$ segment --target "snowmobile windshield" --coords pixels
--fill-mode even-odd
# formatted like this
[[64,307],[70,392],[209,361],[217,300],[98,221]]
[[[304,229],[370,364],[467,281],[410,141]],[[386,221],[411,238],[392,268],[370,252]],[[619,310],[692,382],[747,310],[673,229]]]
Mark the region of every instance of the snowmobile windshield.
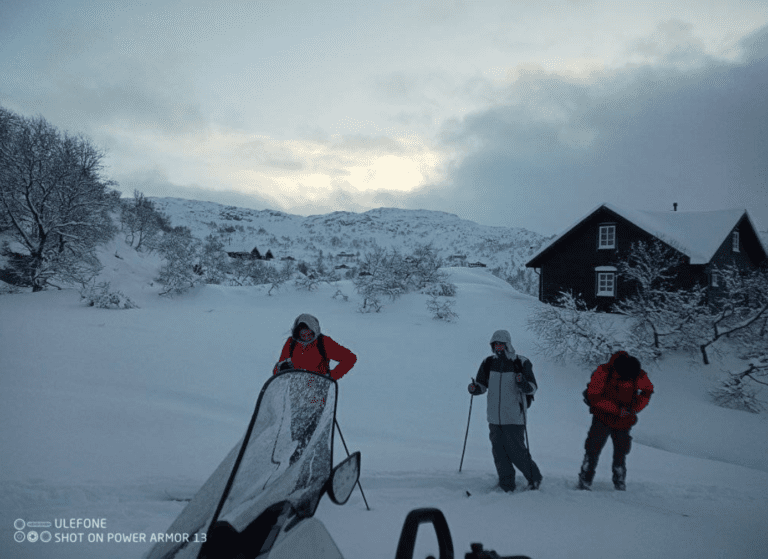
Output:
[[270,379],[261,394],[252,431],[244,442],[245,446],[241,461],[235,467],[235,473],[231,487],[222,506],[218,521],[225,521],[240,532],[270,506],[282,501],[289,501],[299,516],[312,516],[322,495],[323,486],[330,476],[332,464],[332,445],[337,389],[336,383],[328,377],[314,373],[294,370],[282,373]]

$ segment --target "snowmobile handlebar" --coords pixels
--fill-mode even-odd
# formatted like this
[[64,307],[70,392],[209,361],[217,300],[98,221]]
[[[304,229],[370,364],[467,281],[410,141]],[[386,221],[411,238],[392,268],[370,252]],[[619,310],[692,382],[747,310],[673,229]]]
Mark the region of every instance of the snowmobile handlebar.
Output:
[[416,537],[419,525],[423,523],[431,523],[435,530],[437,536],[439,552],[439,559],[454,559],[454,550],[451,536],[446,519],[441,511],[435,508],[419,508],[411,511],[407,516],[404,522],[397,548],[395,559],[413,559],[414,550]]

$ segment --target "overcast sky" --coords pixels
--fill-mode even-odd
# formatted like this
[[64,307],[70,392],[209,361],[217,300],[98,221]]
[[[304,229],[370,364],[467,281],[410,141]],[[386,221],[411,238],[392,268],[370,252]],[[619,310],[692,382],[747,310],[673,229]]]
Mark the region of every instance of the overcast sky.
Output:
[[545,234],[556,233],[604,201],[640,209],[669,210],[676,201],[682,211],[747,207],[760,230],[768,230],[768,1],[626,2],[605,1],[379,0],[248,1],[6,0],[0,3],[0,105],[25,116],[41,115],[63,130],[84,133],[108,152],[106,173],[127,195],[138,189],[150,196],[177,196],[306,215],[386,206],[447,211],[483,224],[519,226]]

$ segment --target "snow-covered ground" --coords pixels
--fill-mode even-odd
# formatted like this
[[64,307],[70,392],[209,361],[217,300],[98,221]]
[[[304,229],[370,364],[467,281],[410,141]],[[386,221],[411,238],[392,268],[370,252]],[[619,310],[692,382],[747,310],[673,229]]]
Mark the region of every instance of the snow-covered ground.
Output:
[[[525,328],[525,318],[539,302],[480,269],[449,269],[458,288],[456,323],[435,322],[426,310],[424,295],[412,294],[386,305],[381,314],[359,314],[352,285],[346,281],[308,294],[287,287],[269,297],[264,289],[205,286],[173,300],[157,297],[156,260],[114,245],[104,252],[104,276],[141,306],[131,310],[104,310],[83,306],[75,290],[0,295],[0,556],[19,558],[136,558],[148,550],[150,534],[164,531],[211,472],[244,432],[260,388],[268,377],[295,316],[306,311],[319,317],[323,331],[358,354],[357,366],[339,382],[338,420],[350,450],[362,450],[362,486],[372,510],[367,512],[358,490],[342,508],[324,498],[317,512],[347,559],[391,559],[406,513],[415,507],[436,506],[446,514],[458,558],[477,540],[503,555],[526,554],[534,558],[763,558],[768,556],[768,416],[723,409],[710,404],[705,393],[711,374],[679,355],[646,370],[657,389],[647,409],[640,414],[628,463],[627,493],[615,493],[610,482],[610,441],[603,453],[592,493],[574,489],[590,417],[580,397],[591,372],[581,367],[556,365],[535,354],[535,339]],[[539,385],[528,426],[532,454],[545,477],[540,491],[494,492],[495,480],[483,397],[475,398],[463,472],[458,471],[470,400],[466,387],[489,348],[490,335],[499,328],[510,329],[517,352],[532,358]],[[14,542],[15,520],[51,522],[52,542]],[[436,537],[421,528],[416,557],[437,554]],[[144,534],[146,543],[106,542],[110,534]],[[68,527],[77,518],[104,519],[107,528]],[[62,536],[80,533],[84,542],[57,542]],[[332,299],[338,288],[351,300]],[[337,462],[344,448],[336,442]],[[89,535],[106,541],[87,543]]]

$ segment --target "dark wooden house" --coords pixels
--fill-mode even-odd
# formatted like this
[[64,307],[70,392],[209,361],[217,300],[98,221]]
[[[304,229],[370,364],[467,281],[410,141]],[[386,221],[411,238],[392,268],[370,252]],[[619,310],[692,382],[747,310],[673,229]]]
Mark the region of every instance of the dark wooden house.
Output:
[[689,211],[656,212],[625,209],[611,204],[602,204],[541,248],[526,265],[539,273],[539,299],[544,302],[553,303],[561,291],[582,296],[589,306],[608,311],[615,302],[630,294],[633,286],[622,280],[617,268],[618,262],[630,254],[632,243],[660,241],[680,256],[683,263],[675,272],[677,287],[689,287],[696,283],[707,286],[713,295],[720,287],[715,269],[733,263],[746,270],[766,265],[768,256],[747,210]]

